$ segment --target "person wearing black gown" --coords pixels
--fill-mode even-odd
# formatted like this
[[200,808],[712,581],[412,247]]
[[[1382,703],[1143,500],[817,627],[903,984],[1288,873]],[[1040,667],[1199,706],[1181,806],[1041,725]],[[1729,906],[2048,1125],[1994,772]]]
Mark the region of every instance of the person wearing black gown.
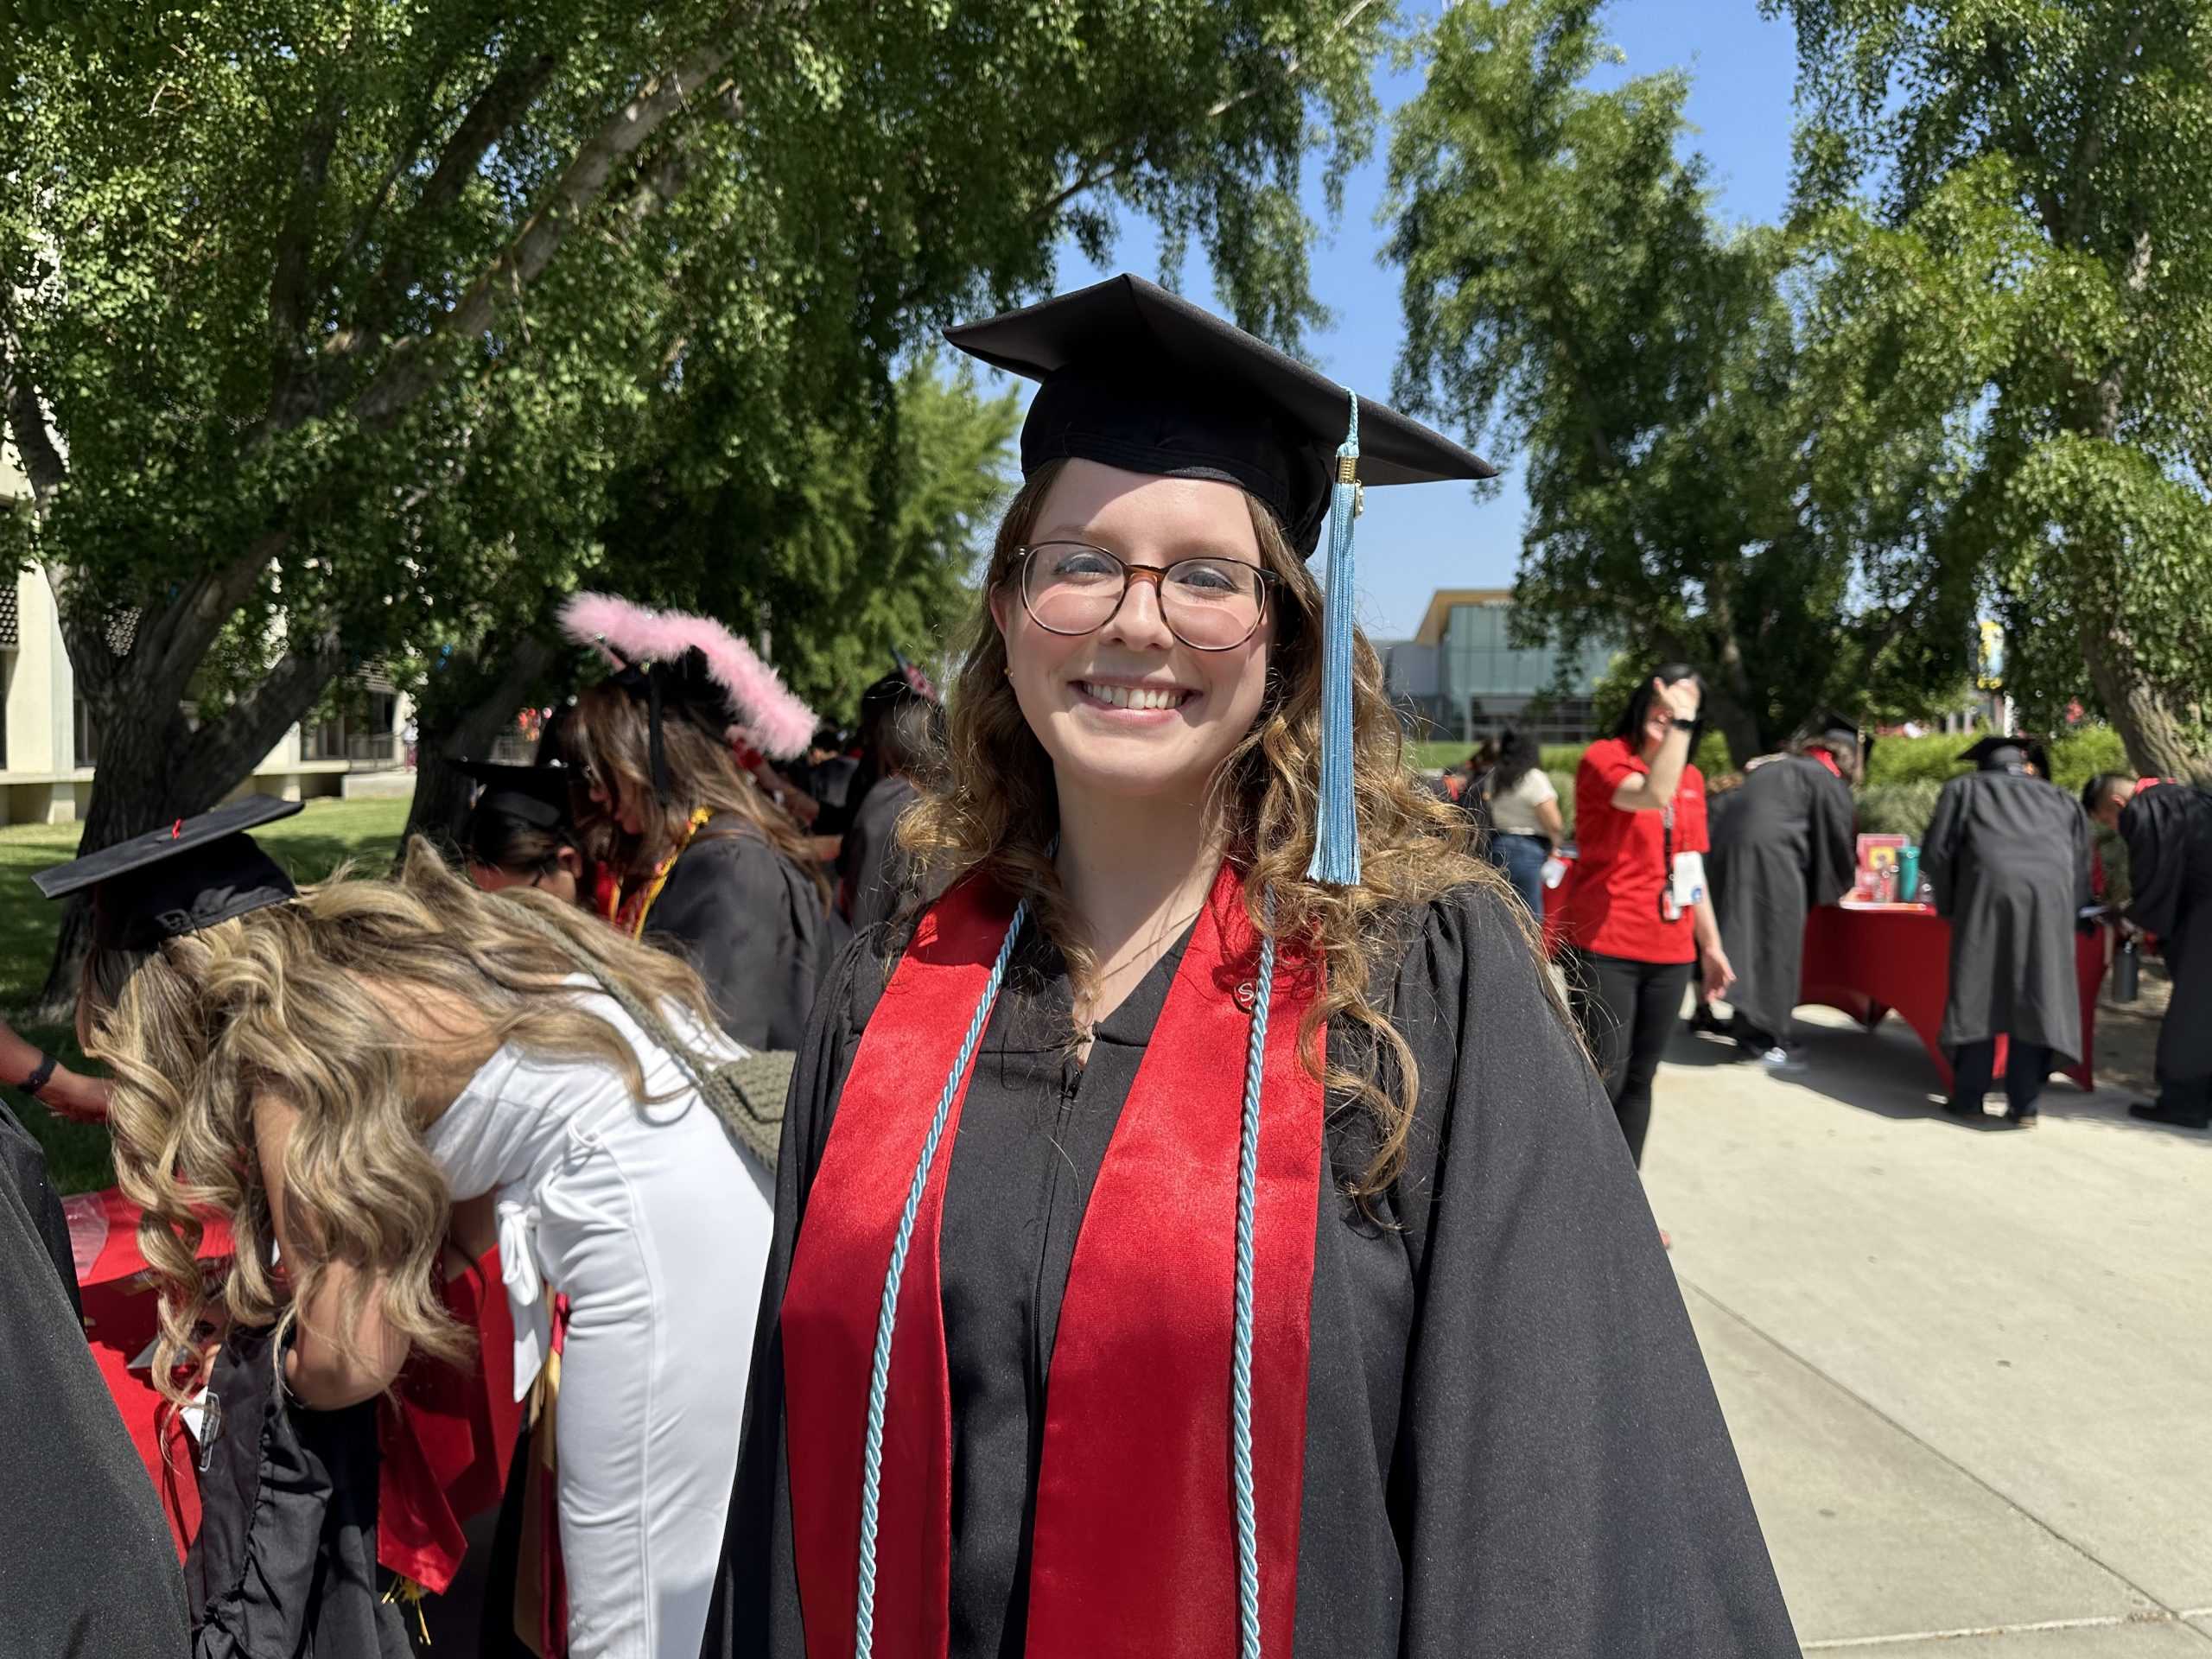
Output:
[[2137,1118],[2200,1131],[2212,1126],[2212,797],[2200,787],[2148,779],[2128,791],[2109,786],[2098,796],[2097,815],[2121,834],[2128,849],[2131,897],[2127,919],[2158,939],[2171,981],[2171,1001],[2159,1030],[2155,1062],[2157,1100],[2130,1105]]
[[939,706],[899,679],[878,683],[863,698],[864,722],[874,777],[844,837],[838,859],[841,908],[856,933],[893,918],[906,894],[914,872],[896,839],[900,818],[920,797],[919,785],[941,745]]
[[1961,755],[1980,769],[1946,782],[1924,836],[1921,866],[1938,912],[1951,922],[1948,997],[1939,1042],[1953,1058],[1954,1085],[1947,1113],[1978,1122],[1995,1072],[1997,1038],[2011,1039],[2005,1081],[2009,1125],[2032,1127],[2041,1093],[2055,1060],[2076,1061],[2082,1056],[2080,995],[2075,963],[2075,929],[2090,899],[2088,820],[2074,798],[2047,781],[2049,761],[2042,746],[2024,738],[1985,737]]
[[1788,1064],[1787,1039],[1801,982],[1805,925],[1811,906],[1833,903],[1851,889],[1855,863],[1854,814],[1850,785],[1861,772],[1861,743],[1852,722],[1828,716],[1787,754],[1753,768],[1709,817],[1713,901],[1724,950],[1737,977],[1728,995],[1734,1017],[1730,1029],[1744,1052],[1771,1065]]
[[[917,922],[858,938],[826,983],[794,1079],[779,1168],[778,1217],[722,1574],[704,1651],[718,1659],[842,1659],[865,1624],[878,1652],[956,1659],[1190,1654],[1357,1655],[1789,1656],[1798,1650],[1719,1408],[1612,1113],[1500,874],[1469,854],[1465,818],[1416,786],[1370,650],[1351,627],[1354,484],[1486,475],[1478,458],[1149,284],[1128,276],[950,334],[962,349],[1043,382],[1022,432],[1025,484],[1001,524],[951,709],[949,775],[915,810],[913,846],[954,884]],[[1304,563],[1329,524],[1328,602]]]
[[726,1033],[750,1050],[795,1051],[828,958],[829,885],[805,836],[736,763],[731,745],[740,741],[771,757],[802,753],[817,727],[814,717],[734,635],[711,619],[652,610],[602,594],[580,594],[563,613],[570,638],[599,648],[618,671],[582,693],[560,734],[560,759],[581,785],[575,819],[600,868],[594,907],[620,930],[683,955],[704,979]]

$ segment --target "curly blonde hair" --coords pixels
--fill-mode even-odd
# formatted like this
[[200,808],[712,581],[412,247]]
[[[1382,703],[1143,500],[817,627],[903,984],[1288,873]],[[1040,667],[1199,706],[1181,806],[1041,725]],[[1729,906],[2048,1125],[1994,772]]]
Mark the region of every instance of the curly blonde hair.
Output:
[[[604,976],[651,1005],[674,1001],[711,1028],[715,1019],[696,974],[678,959],[626,939],[582,912],[528,888],[487,895],[458,876],[418,837],[396,880],[352,879],[344,872],[283,903],[143,950],[96,949],[87,963],[81,999],[88,1052],[114,1072],[110,1119],[119,1186],[143,1211],[139,1243],[159,1282],[162,1331],[171,1352],[189,1351],[201,1316],[218,1301],[243,1325],[288,1325],[334,1262],[359,1269],[331,1340],[343,1345],[372,1293],[384,1323],[415,1350],[448,1358],[466,1352],[465,1335],[445,1312],[435,1278],[449,1214],[450,1190],[426,1146],[408,1058],[423,1046],[399,1027],[370,984],[437,994],[481,1018],[484,1042],[613,1068],[643,1103],[645,1082],[635,1052],[617,1027],[559,991],[582,954]],[[299,1112],[282,1167],[289,1229],[306,1248],[272,1274],[270,1207],[257,1147],[254,1099],[272,1093]],[[213,1291],[196,1262],[207,1213],[231,1222],[236,1249]],[[173,1400],[187,1397],[199,1379],[172,1383],[167,1365],[155,1366],[156,1381]]]
[[[1471,884],[1504,890],[1503,877],[1471,851],[1471,826],[1465,813],[1422,788],[1404,763],[1402,729],[1383,692],[1381,663],[1363,636],[1354,638],[1353,778],[1363,874],[1357,887],[1335,889],[1306,878],[1315,838],[1321,728],[1321,590],[1269,509],[1246,495],[1264,567],[1281,580],[1266,689],[1257,720],[1217,772],[1207,808],[1209,832],[1244,869],[1246,911],[1255,928],[1263,928],[1262,895],[1273,893],[1274,931],[1325,968],[1325,988],[1306,1014],[1300,1047],[1310,1056],[1323,1021],[1348,1020],[1366,1039],[1344,1046],[1362,1057],[1352,1068],[1329,1060],[1320,1079],[1339,1098],[1371,1113],[1376,1130],[1372,1160],[1350,1189],[1364,1202],[1382,1194],[1402,1168],[1420,1083],[1415,1057],[1370,992],[1407,944],[1407,925],[1430,899]],[[1012,501],[1001,523],[952,694],[944,777],[901,823],[900,841],[925,868],[933,887],[979,874],[1022,898],[1081,987],[1096,970],[1092,951],[1071,915],[1051,855],[1058,826],[1052,763],[1023,717],[1008,677],[1006,644],[989,612],[990,596],[1016,577],[1020,553],[1062,462],[1034,472]]]

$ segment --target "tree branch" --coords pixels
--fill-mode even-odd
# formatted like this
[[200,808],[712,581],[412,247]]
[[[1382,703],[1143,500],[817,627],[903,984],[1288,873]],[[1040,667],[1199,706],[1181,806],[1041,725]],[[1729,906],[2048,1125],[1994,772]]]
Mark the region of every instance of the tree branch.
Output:
[[268,434],[296,426],[313,409],[313,391],[302,346],[314,291],[313,261],[321,203],[330,162],[343,118],[344,102],[337,79],[323,90],[302,135],[272,270],[269,302],[271,395],[268,411],[256,433],[246,441],[251,448]]
[[2071,194],[2066,214],[2067,242],[2076,243],[2086,227],[2090,194],[2087,177],[2101,158],[2106,139],[2104,124],[2116,86],[2128,63],[2139,51],[2150,21],[2148,7],[2135,8],[2133,23],[2100,80],[2096,94],[2084,114],[2065,176]]
[[404,340],[362,395],[358,406],[359,419],[370,430],[390,425],[436,381],[434,348],[449,339],[475,337],[490,327],[502,289],[526,287],[535,281],[597,202],[617,167],[646,143],[734,55],[734,16],[709,32],[709,42],[696,49],[673,70],[648,80],[611,120],[581,147],[542,207],[530,216],[507,246],[474,281],[429,334]]
[[[347,658],[335,629],[329,629],[307,647],[291,652],[252,690],[213,718],[204,721],[188,745],[188,752],[176,773],[187,792],[196,787],[198,779],[222,780],[251,769],[302,717],[332,678],[346,666]],[[192,811],[205,810],[213,800],[180,802]]]
[[366,292],[357,321],[337,355],[349,358],[387,333],[398,298],[416,282],[425,226],[451,207],[478,174],[486,155],[532,105],[560,66],[559,54],[547,52],[502,64],[466,111],[444,145],[420,196],[394,232],[381,264]]
[[67,467],[46,421],[45,410],[27,368],[22,365],[19,346],[11,352],[5,297],[0,296],[0,409],[33,488],[35,502],[43,509],[67,480]]

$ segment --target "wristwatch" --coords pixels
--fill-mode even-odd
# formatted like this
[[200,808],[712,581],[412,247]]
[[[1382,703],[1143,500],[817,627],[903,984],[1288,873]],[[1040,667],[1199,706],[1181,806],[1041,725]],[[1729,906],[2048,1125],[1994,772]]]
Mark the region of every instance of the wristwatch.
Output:
[[35,1099],[49,1082],[59,1064],[56,1057],[41,1050],[40,1065],[20,1086],[23,1093]]

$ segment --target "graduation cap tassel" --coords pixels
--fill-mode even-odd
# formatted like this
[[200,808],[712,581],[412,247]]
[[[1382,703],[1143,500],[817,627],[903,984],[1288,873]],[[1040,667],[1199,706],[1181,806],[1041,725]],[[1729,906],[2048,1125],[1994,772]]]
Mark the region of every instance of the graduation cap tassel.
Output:
[[649,712],[649,741],[651,766],[657,798],[665,801],[671,794],[671,784],[666,756],[664,731],[664,692],[663,672],[659,664],[654,664],[647,671]]
[[1351,690],[1354,592],[1354,521],[1358,511],[1358,396],[1353,392],[1346,439],[1338,450],[1338,475],[1332,491],[1323,634],[1321,747],[1316,837],[1307,879],[1338,887],[1356,886],[1362,878],[1353,784]]

